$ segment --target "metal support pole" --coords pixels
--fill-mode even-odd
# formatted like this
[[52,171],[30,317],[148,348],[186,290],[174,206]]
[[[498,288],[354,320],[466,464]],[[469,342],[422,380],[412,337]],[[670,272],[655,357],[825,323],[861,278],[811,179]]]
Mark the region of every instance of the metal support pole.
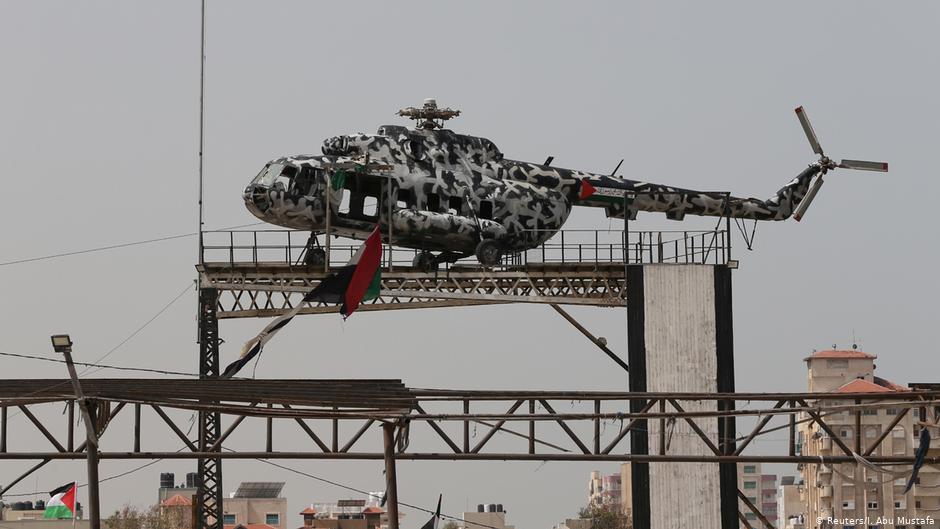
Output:
[[7,406],[2,406],[0,409],[0,452],[7,452],[7,427],[8,413]]
[[388,517],[388,529],[399,529],[398,501],[397,494],[397,481],[395,457],[394,451],[395,449],[394,434],[395,426],[393,423],[383,423],[384,452],[384,457],[386,469]]
[[[196,529],[222,529],[222,461],[220,457],[201,457],[198,462],[197,506],[198,522]],[[199,366],[200,380],[217,378],[219,374],[219,341],[217,313],[218,290],[210,288],[200,288],[199,295],[198,320],[200,353]],[[200,411],[199,416],[199,437],[198,446],[201,452],[205,452],[216,443],[221,434],[221,419],[219,411]]]
[[71,348],[65,348],[63,352],[75,395],[79,405],[86,431],[86,444],[88,484],[88,496],[90,529],[100,529],[99,490],[98,467],[98,444],[97,433],[85,398],[71,357]]

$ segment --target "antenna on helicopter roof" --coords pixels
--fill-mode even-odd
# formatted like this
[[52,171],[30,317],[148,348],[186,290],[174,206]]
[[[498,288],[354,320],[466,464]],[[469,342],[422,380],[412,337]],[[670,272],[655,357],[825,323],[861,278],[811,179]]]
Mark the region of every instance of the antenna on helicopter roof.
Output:
[[397,111],[399,116],[407,117],[415,121],[418,129],[432,130],[436,128],[443,128],[444,122],[455,117],[460,115],[460,111],[447,108],[438,108],[435,98],[426,98],[421,108],[408,107]]
[[800,221],[824,182],[823,177],[830,169],[841,168],[873,171],[888,172],[888,166],[887,162],[875,162],[844,159],[838,164],[825,155],[806,113],[801,105],[795,111],[802,127],[814,152],[820,156],[818,164],[822,169],[806,194],[796,208],[794,215],[795,220]]

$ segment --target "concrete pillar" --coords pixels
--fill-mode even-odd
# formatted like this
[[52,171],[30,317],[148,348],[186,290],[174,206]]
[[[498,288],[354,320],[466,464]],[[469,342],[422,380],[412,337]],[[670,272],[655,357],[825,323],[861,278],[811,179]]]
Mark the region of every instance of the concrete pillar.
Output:
[[[656,265],[630,265],[627,270],[628,346],[631,391],[668,392],[734,392],[730,270],[725,266],[660,264]],[[634,463],[632,475],[634,526],[655,529],[683,529],[689,527],[708,529],[732,529],[738,526],[736,469],[734,464],[692,463]],[[714,455],[683,418],[674,423],[666,455]],[[723,453],[733,453],[734,424],[730,419],[703,418],[694,420],[698,426]],[[631,433],[631,452],[637,454],[659,454],[662,423],[658,420],[648,420]],[[687,412],[731,408],[731,402],[679,402]],[[639,411],[646,403],[633,401],[631,411]]]

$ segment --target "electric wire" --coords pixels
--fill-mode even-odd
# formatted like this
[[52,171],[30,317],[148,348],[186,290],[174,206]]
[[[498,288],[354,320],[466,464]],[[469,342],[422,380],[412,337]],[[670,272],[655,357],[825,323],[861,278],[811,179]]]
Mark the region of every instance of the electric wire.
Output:
[[[8,261],[0,263],[0,266],[6,266],[46,260],[70,256],[135,246],[195,236],[200,234],[200,232],[193,232],[143,240],[116,244],[74,251],[64,252],[42,256]],[[231,230],[260,225],[260,222],[226,227],[211,231],[218,231]]]
[[[199,377],[198,373],[183,372],[167,370],[133,367],[81,362],[73,362],[74,365],[93,368],[154,373],[159,374]],[[0,356],[4,356],[44,361],[67,364],[65,360],[34,355],[28,355],[5,352],[0,352]]]

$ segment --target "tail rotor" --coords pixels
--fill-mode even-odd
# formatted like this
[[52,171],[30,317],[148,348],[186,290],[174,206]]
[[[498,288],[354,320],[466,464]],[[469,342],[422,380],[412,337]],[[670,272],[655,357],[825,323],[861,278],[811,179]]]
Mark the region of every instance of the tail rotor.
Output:
[[838,164],[825,155],[807,115],[804,109],[801,105],[795,111],[812,149],[820,157],[818,163],[821,169],[804,197],[796,208],[793,215],[796,221],[800,221],[816,196],[824,182],[823,177],[829,170],[837,168],[884,172],[888,172],[888,164],[884,162],[876,162],[844,159]]

